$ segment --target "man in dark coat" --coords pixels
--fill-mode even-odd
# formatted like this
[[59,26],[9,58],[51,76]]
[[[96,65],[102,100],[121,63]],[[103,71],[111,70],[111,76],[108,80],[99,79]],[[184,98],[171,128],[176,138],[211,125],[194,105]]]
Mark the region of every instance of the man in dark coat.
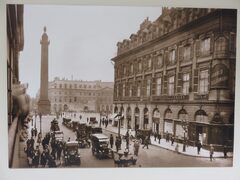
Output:
[[197,144],[197,153],[200,154],[200,152],[202,145],[200,141],[198,141]]
[[160,145],[161,137],[161,133],[159,133],[158,136],[158,142]]
[[144,149],[144,147],[148,147],[146,148],[148,149],[149,140],[148,137],[145,137],[144,142],[144,144],[142,148]]
[[110,145],[112,149],[113,147],[114,139],[112,133],[110,136]]

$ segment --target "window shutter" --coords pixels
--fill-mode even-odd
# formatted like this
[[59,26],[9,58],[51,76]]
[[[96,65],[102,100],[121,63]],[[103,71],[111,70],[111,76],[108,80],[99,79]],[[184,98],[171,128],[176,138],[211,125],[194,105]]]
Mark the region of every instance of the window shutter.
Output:
[[182,93],[183,80],[182,79],[182,74],[180,71],[178,74],[177,88],[177,93],[180,94]]
[[210,53],[213,53],[214,49],[214,37],[215,36],[211,35],[210,40]]
[[167,90],[168,86],[167,88],[168,82],[168,77],[165,75],[163,78],[164,82],[163,83],[163,94],[166,95],[167,95]]
[[142,96],[146,96],[147,80],[145,78],[142,82],[142,87],[141,94]]
[[125,85],[125,96],[129,96],[129,83],[128,81]]
[[196,55],[197,57],[200,56],[200,40],[196,40]]
[[156,77],[152,78],[152,82],[151,93],[152,95],[156,95],[156,78],[154,78]]
[[194,85],[193,90],[196,94],[198,91],[198,83],[199,79],[198,74],[199,73],[197,68],[196,70],[195,68],[194,73]]
[[184,51],[184,47],[182,46],[181,46],[179,48],[179,61],[183,61],[184,56],[183,58]]
[[167,66],[169,63],[169,52],[167,51],[165,51],[164,56],[164,61]]
[[190,58],[192,59],[194,56],[194,44],[192,44],[194,43],[190,44]]

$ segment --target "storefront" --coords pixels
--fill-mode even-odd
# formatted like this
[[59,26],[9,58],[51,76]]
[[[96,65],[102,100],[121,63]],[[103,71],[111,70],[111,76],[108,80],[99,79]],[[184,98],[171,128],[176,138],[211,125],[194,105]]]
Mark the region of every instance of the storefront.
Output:
[[143,129],[148,129],[149,119],[149,112],[147,108],[144,108],[144,116]]
[[167,133],[174,134],[174,125],[172,117],[172,112],[170,108],[168,108],[167,110],[166,108],[164,119],[164,133]]
[[135,119],[135,124],[134,122],[135,126],[135,128],[134,126],[135,130],[139,129],[140,119],[140,112],[138,106],[137,108],[136,106],[134,115]]
[[152,115],[153,123],[153,132],[159,133],[159,129],[160,119],[160,113],[158,109],[156,108],[153,112],[153,117]]
[[126,119],[127,117],[127,128],[129,129],[133,128],[131,126],[131,116],[132,112],[130,107],[128,107],[127,110]]

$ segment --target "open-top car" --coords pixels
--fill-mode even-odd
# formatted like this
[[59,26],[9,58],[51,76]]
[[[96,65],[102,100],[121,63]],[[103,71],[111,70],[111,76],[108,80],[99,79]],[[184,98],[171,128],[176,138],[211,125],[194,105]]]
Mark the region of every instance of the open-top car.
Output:
[[95,155],[96,155],[96,157],[100,159],[104,157],[111,157],[112,155],[111,150],[112,149],[108,148],[109,143],[109,139],[108,136],[107,136],[103,134],[92,134],[91,138],[92,144],[92,154]]
[[68,141],[70,142],[66,142],[64,150],[64,156],[65,164],[66,166],[74,164],[79,165],[81,164],[80,152],[79,145],[77,141]]

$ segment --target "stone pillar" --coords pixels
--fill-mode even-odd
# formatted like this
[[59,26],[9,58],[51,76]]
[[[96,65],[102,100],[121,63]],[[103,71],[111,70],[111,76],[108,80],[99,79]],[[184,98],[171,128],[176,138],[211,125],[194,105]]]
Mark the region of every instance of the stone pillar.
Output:
[[144,119],[144,114],[143,109],[144,111],[144,106],[142,105],[139,106],[140,113],[139,117],[140,115],[140,118],[139,129],[143,129]]
[[131,107],[131,128],[134,129],[135,129],[135,107],[133,104]]
[[124,118],[124,122],[123,127],[125,129],[127,129],[127,105],[124,105],[123,109],[124,108],[123,114]]
[[152,110],[153,109],[151,105],[148,106],[149,113],[149,117],[147,118],[149,118],[148,125],[148,129],[152,129],[153,127],[152,114],[153,113]]
[[42,114],[50,114],[50,102],[48,98],[48,46],[50,43],[48,40],[48,36],[46,33],[46,27],[44,27],[44,32],[42,36],[42,38],[40,42],[41,46],[41,71],[40,88],[40,97],[38,103],[38,112]]

